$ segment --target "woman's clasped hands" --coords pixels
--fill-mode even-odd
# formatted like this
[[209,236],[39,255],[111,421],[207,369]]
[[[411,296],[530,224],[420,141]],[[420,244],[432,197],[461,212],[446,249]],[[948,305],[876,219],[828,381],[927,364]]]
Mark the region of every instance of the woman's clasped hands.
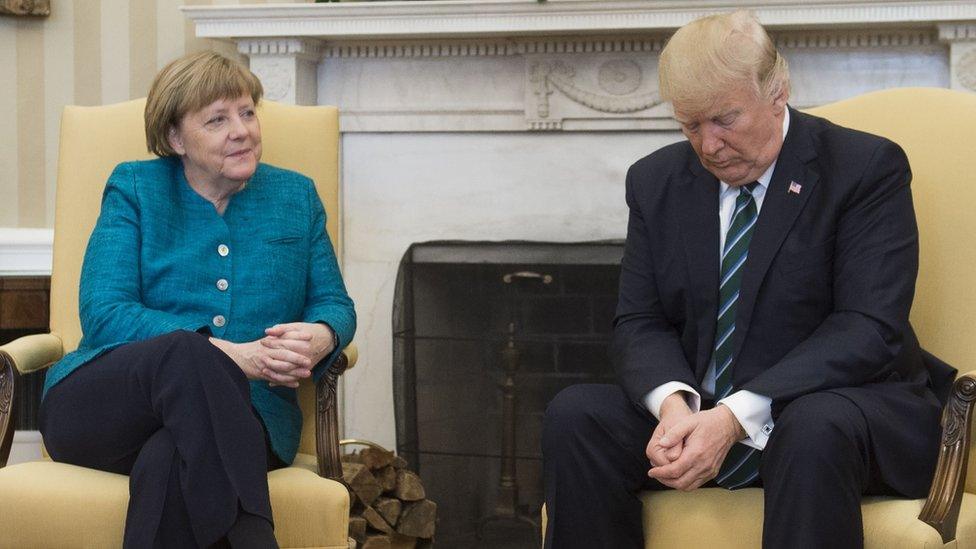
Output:
[[247,378],[265,380],[272,386],[278,385],[297,388],[300,381],[311,376],[311,369],[335,349],[336,342],[332,331],[326,324],[316,323],[295,322],[275,325],[265,329],[265,337],[251,342],[235,343],[211,337],[211,342],[231,358],[241,369]]

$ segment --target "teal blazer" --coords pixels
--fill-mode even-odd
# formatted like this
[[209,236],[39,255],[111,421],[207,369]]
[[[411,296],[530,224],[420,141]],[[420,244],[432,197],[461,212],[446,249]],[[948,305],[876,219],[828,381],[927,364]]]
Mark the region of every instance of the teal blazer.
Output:
[[[99,355],[126,343],[149,339],[176,330],[209,331],[213,336],[238,343],[262,338],[266,327],[285,322],[324,322],[333,328],[338,340],[337,350],[312,370],[316,381],[354,335],[356,320],[353,304],[346,291],[326,228],[326,214],[311,179],[294,172],[261,163],[246,187],[232,197],[223,215],[189,187],[179,158],[160,158],[154,160],[122,163],[113,170],[104,191],[100,215],[89,241],[81,274],[79,307],[83,336],[78,349],[57,362],[46,374],[45,391]],[[293,462],[299,443],[302,421],[295,390],[251,380],[252,403],[268,429],[273,451],[286,463]]]

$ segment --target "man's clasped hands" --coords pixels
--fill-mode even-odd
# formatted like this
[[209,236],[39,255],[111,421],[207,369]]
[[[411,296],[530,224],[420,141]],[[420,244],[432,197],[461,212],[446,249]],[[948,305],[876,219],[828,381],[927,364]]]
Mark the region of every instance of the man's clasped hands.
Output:
[[647,474],[670,488],[686,491],[694,490],[717,476],[722,463],[733,444],[743,439],[746,435],[742,427],[730,409],[723,405],[694,413],[686,402],[685,392],[679,391],[666,397],[661,407],[659,424],[655,429],[646,448],[646,454],[652,465]]

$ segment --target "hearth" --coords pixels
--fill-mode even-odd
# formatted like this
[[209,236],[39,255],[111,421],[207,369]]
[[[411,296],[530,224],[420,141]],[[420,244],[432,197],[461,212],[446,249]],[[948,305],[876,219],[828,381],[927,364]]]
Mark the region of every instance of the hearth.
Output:
[[607,351],[615,305],[622,241],[571,243],[438,241],[411,245],[401,261],[393,307],[395,411],[398,451],[425,480],[429,497],[438,503],[437,545],[443,547],[538,547],[539,509],[543,500],[539,441],[545,405],[559,390],[576,383],[613,381]]

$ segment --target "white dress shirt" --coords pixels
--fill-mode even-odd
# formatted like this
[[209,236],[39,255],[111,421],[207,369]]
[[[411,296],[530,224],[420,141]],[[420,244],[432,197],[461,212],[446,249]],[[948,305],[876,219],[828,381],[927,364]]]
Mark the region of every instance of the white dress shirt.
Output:
[[[742,426],[747,436],[740,442],[754,448],[763,450],[775,425],[771,416],[771,398],[745,390],[740,390],[715,403],[727,406]],[[656,418],[660,419],[660,410],[665,398],[678,391],[686,391],[686,402],[694,413],[701,409],[701,395],[687,384],[673,380],[663,384],[650,391],[644,398],[644,403],[647,408]],[[739,188],[733,187],[724,182],[720,182],[719,210],[720,230],[720,242],[719,255],[720,261],[727,233],[731,223]],[[775,160],[758,180],[758,184],[752,192],[758,213],[761,209],[766,192],[776,165]],[[707,370],[701,387],[710,398],[714,393],[716,378],[716,366],[713,360]],[[786,108],[783,123],[783,138],[785,139],[789,126],[789,112]]]

